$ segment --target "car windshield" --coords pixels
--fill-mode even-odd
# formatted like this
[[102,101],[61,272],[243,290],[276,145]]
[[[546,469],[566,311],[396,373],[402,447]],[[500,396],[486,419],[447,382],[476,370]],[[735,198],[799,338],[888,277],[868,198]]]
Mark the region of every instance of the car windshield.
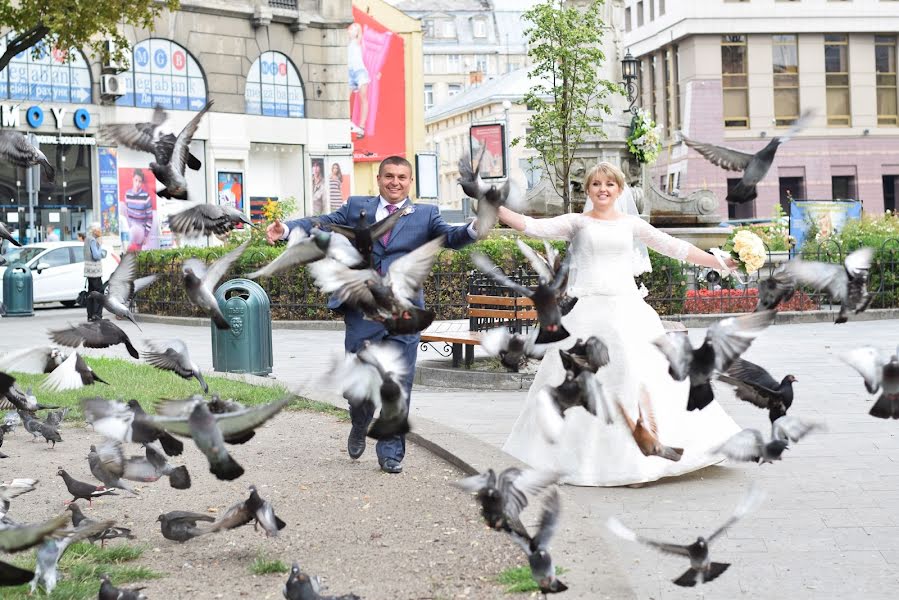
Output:
[[27,263],[46,250],[46,248],[29,246],[30,247],[16,248],[12,248],[8,250],[4,256],[9,263],[20,262]]

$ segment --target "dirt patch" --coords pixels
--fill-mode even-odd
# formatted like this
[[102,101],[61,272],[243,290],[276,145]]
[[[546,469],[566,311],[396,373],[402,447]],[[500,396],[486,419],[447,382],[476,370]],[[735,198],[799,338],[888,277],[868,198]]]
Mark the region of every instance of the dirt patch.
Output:
[[[306,571],[321,576],[330,594],[354,592],[369,600],[468,598],[493,599],[508,597],[496,582],[497,574],[508,567],[527,563],[507,538],[484,528],[473,499],[449,484],[463,474],[418,446],[408,445],[404,474],[390,475],[380,472],[371,441],[363,458],[353,462],[346,454],[347,425],[330,416],[306,412],[285,412],[261,429],[247,445],[231,447],[233,456],[246,468],[246,474],[235,482],[221,482],[208,472],[208,463],[188,439],[184,454],[171,462],[188,465],[194,484],[189,490],[177,491],[165,481],[135,485],[141,496],[134,498],[125,493],[81,506],[86,515],[95,519],[116,519],[120,526],[130,527],[147,550],[135,563],[166,574],[162,579],[142,583],[150,599],[279,599],[286,574],[252,575],[249,566],[259,554],[289,564],[297,560]],[[90,430],[65,425],[61,433],[64,441],[51,451],[20,429],[6,437],[2,450],[11,456],[0,463],[0,478],[31,477],[41,480],[36,491],[13,501],[10,516],[21,521],[38,521],[59,513],[69,496],[55,469],[62,465],[77,480],[92,481],[86,458],[89,446],[100,438]],[[246,495],[251,482],[274,504],[275,511],[288,525],[278,538],[270,539],[250,526],[180,544],[164,539],[155,520],[160,513],[181,509],[218,515]]]

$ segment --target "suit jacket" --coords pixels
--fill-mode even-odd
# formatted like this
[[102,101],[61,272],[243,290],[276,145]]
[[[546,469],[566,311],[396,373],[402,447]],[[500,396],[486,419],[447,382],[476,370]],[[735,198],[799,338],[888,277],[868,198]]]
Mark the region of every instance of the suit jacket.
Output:
[[[373,255],[374,267],[383,275],[396,259],[407,254],[427,242],[441,235],[446,235],[445,246],[452,249],[458,249],[474,241],[468,232],[468,226],[453,226],[446,223],[435,205],[412,203],[412,212],[401,217],[390,233],[388,243],[385,248],[380,238],[374,242]],[[358,222],[361,212],[365,209],[367,222],[373,225],[380,200],[378,196],[371,197],[351,196],[344,205],[332,213],[315,217],[325,229],[328,224],[353,226]],[[286,226],[291,230],[296,227],[302,227],[307,233],[314,225],[309,217],[286,222]],[[327,304],[329,309],[342,309],[341,304],[333,295]],[[351,319],[350,311],[358,312],[347,308],[347,336],[353,335],[348,326],[359,319]],[[414,302],[420,307],[424,306],[423,293]]]

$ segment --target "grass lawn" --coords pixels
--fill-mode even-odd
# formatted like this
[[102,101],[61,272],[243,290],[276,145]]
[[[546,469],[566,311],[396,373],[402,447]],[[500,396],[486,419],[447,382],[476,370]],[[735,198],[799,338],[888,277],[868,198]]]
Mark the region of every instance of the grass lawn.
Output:
[[[539,591],[539,587],[533,577],[529,566],[522,566],[505,570],[498,575],[497,581],[505,587],[505,592],[510,594],[515,593],[523,593]],[[556,566],[556,575],[560,575],[564,573],[566,569]]]
[[[55,392],[40,388],[47,375],[34,375],[11,372],[22,390],[32,387],[40,403],[47,405],[57,405],[72,408],[66,420],[82,420],[80,402],[81,398],[98,396],[110,399],[126,401],[132,399],[138,400],[147,412],[153,412],[154,403],[162,398],[182,399],[203,392],[195,379],[185,380],[171,372],[159,370],[151,366],[118,359],[98,357],[84,357],[86,361],[99,377],[107,381],[109,385],[99,383],[76,390]],[[328,404],[292,395],[286,388],[280,385],[272,386],[254,385],[221,377],[210,376],[206,378],[211,393],[239,401],[247,405],[257,405],[277,400],[286,396],[293,396],[295,401],[288,408],[296,410],[306,410],[331,414],[337,418],[349,420],[346,411]]]
[[[79,542],[71,546],[63,556],[59,566],[60,578],[57,586],[49,596],[43,593],[43,588],[38,588],[37,597],[46,598],[50,600],[91,600],[96,598],[100,587],[100,575],[105,574],[109,575],[112,583],[117,586],[157,578],[162,575],[144,567],[127,564],[139,558],[144,550],[141,546],[117,545],[105,548],[85,542]],[[1,596],[4,600],[23,600],[29,597],[29,584],[21,586],[4,587]],[[24,557],[17,557],[12,561],[20,567],[33,569],[35,564],[35,551],[31,551]],[[130,584],[128,587],[139,587]]]

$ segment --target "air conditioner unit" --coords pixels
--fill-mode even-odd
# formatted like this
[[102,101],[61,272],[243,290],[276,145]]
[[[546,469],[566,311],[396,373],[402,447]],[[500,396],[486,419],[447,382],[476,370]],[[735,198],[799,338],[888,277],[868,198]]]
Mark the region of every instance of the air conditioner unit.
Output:
[[127,64],[124,64],[120,61],[115,60],[113,57],[115,54],[118,47],[114,40],[108,38],[104,43],[103,61],[102,68],[104,72],[121,72],[127,69]]
[[101,77],[100,83],[101,95],[117,97],[125,94],[125,86],[124,77],[117,75],[106,74]]

